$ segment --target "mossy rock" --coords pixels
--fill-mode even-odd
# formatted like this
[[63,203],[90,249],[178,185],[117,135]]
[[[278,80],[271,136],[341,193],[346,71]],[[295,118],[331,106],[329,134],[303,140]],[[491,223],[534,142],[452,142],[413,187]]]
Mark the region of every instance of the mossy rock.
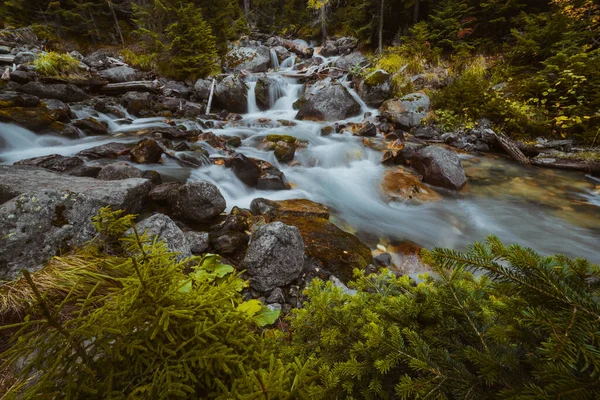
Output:
[[354,268],[363,269],[371,263],[372,259],[371,250],[357,238],[353,235],[342,230],[324,218],[300,217],[289,215],[284,215],[275,219],[289,225],[296,226],[300,231],[304,242],[306,254],[316,260],[329,272],[345,283],[349,282],[352,278]]
[[279,134],[269,134],[271,135],[267,135],[265,139],[266,141],[276,143],[281,141],[290,144],[295,144],[297,140],[297,138],[293,136],[289,135]]
[[387,83],[390,79],[390,75],[385,71],[380,69],[380,70],[373,71],[373,72],[368,75],[367,76],[364,81],[367,85],[372,86],[376,86],[381,85]]
[[40,131],[50,127],[58,121],[56,119],[49,110],[44,107],[29,108],[17,107],[11,107],[9,108],[4,108],[0,109],[0,121],[13,122],[28,129],[36,131]]
[[384,175],[381,187],[383,196],[386,201],[408,201],[418,203],[432,202],[441,200],[442,196],[438,193],[421,182],[416,176],[403,171],[401,168],[396,170],[388,170]]

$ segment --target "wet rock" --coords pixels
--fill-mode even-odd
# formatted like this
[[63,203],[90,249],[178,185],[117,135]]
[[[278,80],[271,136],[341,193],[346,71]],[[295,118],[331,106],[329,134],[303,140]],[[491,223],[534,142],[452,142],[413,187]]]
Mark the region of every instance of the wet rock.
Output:
[[227,145],[228,145],[235,148],[240,147],[242,144],[241,138],[237,136],[228,136],[227,135],[226,140]]
[[109,205],[115,210],[122,209],[129,213],[138,213],[150,188],[150,183],[143,179],[134,179],[106,182],[55,173],[40,168],[20,166],[0,166],[0,198],[2,202],[0,208],[0,276],[5,279],[15,279],[23,268],[32,271],[38,270],[51,257],[76,245],[80,245],[92,239],[96,234],[90,219],[95,216],[100,208]]
[[43,103],[47,110],[51,113],[53,117],[59,121],[63,122],[67,122],[76,116],[68,105],[61,101],[56,99],[46,99]]
[[134,178],[142,178],[142,171],[137,168],[126,163],[115,163],[104,166],[98,174],[97,179],[105,181],[116,180],[120,180]]
[[57,121],[53,114],[44,106],[34,108],[13,107],[9,108],[0,108],[0,121],[13,122],[26,128],[37,132],[54,127]]
[[78,153],[77,152],[77,156],[86,157],[92,159],[107,158],[114,159],[120,156],[128,155],[131,151],[132,145],[130,144],[115,142],[111,142],[106,144],[93,147],[89,149],[84,150]]
[[439,132],[433,127],[420,127],[415,131],[414,135],[416,138],[428,140],[434,139],[438,137],[439,136]]
[[418,203],[437,201],[443,199],[440,195],[432,189],[423,184],[418,177],[414,176],[399,169],[397,170],[388,170],[384,175],[381,188],[382,188],[383,196],[385,201],[398,201],[402,202],[407,201]]
[[[166,215],[158,213],[151,216],[136,224],[136,229],[140,235],[145,233],[151,240],[163,241],[171,252],[178,253],[176,257],[179,260],[192,256],[191,247],[186,237],[180,228]],[[133,233],[131,230],[129,233]]]
[[232,170],[237,177],[239,179],[245,184],[254,188],[257,184],[262,172],[258,164],[251,159],[240,153],[238,153],[226,161],[226,166],[232,169]]
[[56,99],[65,102],[77,102],[85,100],[88,97],[86,93],[73,84],[45,84],[38,81],[34,81],[21,86],[18,91],[42,98],[51,99]]
[[392,258],[390,254],[388,253],[382,253],[374,257],[374,261],[378,264],[383,267],[391,267],[392,265]]
[[239,253],[244,251],[248,243],[248,235],[244,233],[240,232],[230,232],[215,233],[210,235],[210,246],[214,249],[216,253],[229,255]]
[[281,82],[280,82],[273,78],[269,77],[265,75],[258,78],[255,88],[256,102],[260,109],[263,110],[269,109],[277,100],[283,96],[283,92],[281,90],[277,90],[281,87]]
[[432,185],[454,190],[458,190],[464,186],[466,182],[466,176],[461,162],[456,153],[441,147],[433,146],[429,146],[420,150],[413,156],[412,163],[413,167],[423,176],[423,181]]
[[264,46],[260,46],[256,48],[242,47],[230,51],[224,58],[224,67],[227,71],[237,73],[244,71],[255,73],[262,72],[267,72],[270,64],[270,51],[268,47]]
[[160,162],[163,152],[162,148],[155,140],[151,139],[146,139],[139,142],[130,152],[130,157],[133,162],[140,164],[156,163]]
[[178,182],[170,182],[166,183],[160,184],[156,186],[149,192],[148,197],[151,200],[157,203],[166,203],[171,192],[172,191],[178,189],[182,184]]
[[142,111],[150,110],[152,107],[152,97],[150,93],[142,92],[128,92],[122,96],[121,100],[121,104],[131,113],[140,116]]
[[344,37],[334,40],[327,40],[321,49],[320,54],[325,57],[329,57],[339,55],[345,55],[350,53],[357,47],[358,43],[358,39],[351,37]]
[[390,98],[392,90],[391,76],[383,70],[376,70],[359,82],[357,92],[366,104],[371,107],[378,107],[386,100]]
[[102,165],[89,163],[85,164],[72,170],[68,173],[73,176],[82,177],[96,178],[102,169]]
[[210,165],[211,163],[207,155],[202,152],[198,151],[192,151],[188,152],[183,152],[177,155],[177,158],[182,161],[186,166],[199,167]]
[[350,71],[357,66],[363,66],[369,62],[361,52],[355,52],[350,54],[346,55],[340,57],[333,63],[334,67],[348,71]]
[[25,84],[35,79],[35,75],[26,71],[17,70],[15,71],[10,72],[10,80],[20,84]]
[[54,154],[53,155],[31,158],[16,162],[14,165],[25,165],[39,167],[49,170],[59,172],[67,172],[83,165],[83,160],[77,157],[70,157]]
[[209,233],[204,232],[187,231],[189,232],[183,232],[190,247],[192,254],[196,255],[200,255],[204,253],[208,250],[210,244]]
[[18,52],[15,56],[14,63],[18,65],[20,64],[24,64],[33,62],[37,57],[37,54],[33,52],[29,51],[21,51],[23,52]]
[[292,189],[288,182],[283,172],[278,169],[269,163],[262,160],[258,160],[259,166],[261,170],[261,174],[256,184],[256,188],[262,190],[287,190]]
[[284,286],[292,282],[301,275],[304,263],[304,245],[300,232],[297,228],[276,222],[259,227],[253,235],[250,245],[246,253],[243,263],[243,267],[251,278],[250,283],[251,287],[262,292],[270,291],[277,287]]
[[73,125],[82,130],[89,135],[107,135],[109,132],[106,124],[92,117],[89,117],[84,119],[78,120],[73,122]]
[[275,53],[280,64],[282,62],[291,56],[291,54],[288,49],[280,45],[278,45],[271,48]]
[[385,101],[381,106],[379,110],[381,114],[391,122],[398,128],[406,130],[419,126],[425,117],[430,105],[430,100],[428,96],[422,93],[414,93],[403,97],[400,99],[393,99]]
[[144,170],[146,171],[142,171],[142,178],[147,179],[154,185],[158,185],[162,184],[162,177],[158,171],[152,170]]
[[225,109],[231,112],[242,113],[246,113],[248,110],[248,102],[247,98],[248,94],[248,86],[237,76],[233,75],[229,75],[216,84],[214,96],[213,100],[218,107]]
[[363,124],[361,124],[356,131],[356,135],[366,137],[375,137],[377,134],[377,128],[373,123],[369,122]]
[[2,91],[0,94],[0,108],[23,107],[29,108],[38,106],[40,102],[38,97],[24,93],[20,93],[12,91]]
[[184,221],[188,221],[200,223],[208,221],[215,217],[225,210],[226,206],[226,202],[219,190],[214,184],[205,181],[199,182],[187,183],[170,191],[167,198],[168,204],[173,217]]
[[358,102],[354,99],[345,86],[338,82],[334,82],[329,78],[311,85],[308,89],[294,105],[299,109],[295,119],[317,121],[336,121],[346,119],[360,114],[361,108]]
[[207,101],[209,98],[212,85],[212,79],[200,79],[195,82],[193,90],[194,90],[194,94],[197,99],[201,101]]
[[257,198],[251,201],[250,209],[254,215],[263,215],[274,220],[279,217],[287,216],[294,217],[316,218],[329,219],[329,211],[327,207],[321,204],[305,199],[296,199],[276,201],[270,200],[263,198]]
[[320,65],[324,62],[322,58],[318,57],[312,57],[300,63],[294,65],[293,70],[297,70],[299,71],[307,69],[311,67]]
[[133,81],[137,79],[137,75],[136,71],[132,68],[128,66],[120,66],[118,67],[110,68],[99,72],[98,74],[103,78],[107,80],[112,83],[120,83]]

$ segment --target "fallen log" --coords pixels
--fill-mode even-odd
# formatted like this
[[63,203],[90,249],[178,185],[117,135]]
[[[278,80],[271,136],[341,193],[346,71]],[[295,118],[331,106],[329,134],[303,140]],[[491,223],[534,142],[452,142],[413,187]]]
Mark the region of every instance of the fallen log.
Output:
[[525,154],[531,157],[534,157],[542,153],[548,153],[557,150],[568,152],[571,150],[573,144],[572,140],[555,140],[553,141],[549,141],[544,143],[528,144],[521,142],[516,142],[517,147]]
[[569,170],[575,171],[579,171],[587,173],[600,173],[600,162],[592,160],[570,159],[563,158],[541,157],[536,157],[531,160],[531,163],[536,166]]
[[100,88],[100,92],[104,94],[124,94],[131,91],[143,92],[147,92],[158,93],[161,87],[156,83],[152,81],[131,81],[133,82],[114,83],[108,84]]
[[5,55],[0,55],[0,63],[7,64],[13,64],[15,59],[15,56],[10,54],[3,54]]
[[494,133],[497,142],[508,155],[515,160],[523,164],[530,164],[530,160],[523,153],[514,142],[507,137],[501,133]]
[[303,57],[307,58],[312,57],[314,53],[314,49],[294,42],[290,40],[285,39],[281,39],[281,42],[284,47],[290,51],[291,51]]

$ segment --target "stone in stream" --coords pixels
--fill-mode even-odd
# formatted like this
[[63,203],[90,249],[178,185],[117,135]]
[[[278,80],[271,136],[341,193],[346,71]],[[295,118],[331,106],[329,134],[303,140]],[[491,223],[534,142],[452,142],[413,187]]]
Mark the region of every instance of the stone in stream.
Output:
[[361,106],[352,96],[346,87],[341,83],[327,78],[308,87],[306,91],[293,106],[299,110],[295,119],[317,121],[335,121],[342,120],[359,115],[361,111]]
[[106,144],[93,147],[79,152],[76,156],[86,157],[91,159],[108,158],[114,159],[120,156],[128,155],[130,152],[133,146],[130,144],[115,142],[111,142]]
[[321,49],[320,54],[325,57],[329,57],[339,55],[345,55],[351,53],[358,45],[358,39],[351,37],[342,37],[335,40],[326,40],[325,43]]
[[412,165],[423,177],[423,181],[432,185],[442,187],[453,190],[458,190],[466,184],[466,176],[461,162],[456,153],[447,149],[436,146],[428,146],[416,152],[412,158]]
[[74,118],[75,118],[75,114],[74,114],[69,106],[63,102],[59,100],[55,99],[47,99],[43,101],[43,105],[47,108],[56,120],[63,122],[67,122]]
[[137,144],[130,152],[130,157],[132,161],[139,164],[154,163],[158,163],[161,159],[163,152],[162,148],[155,140],[151,139],[144,139]]
[[89,135],[108,135],[108,128],[105,122],[102,122],[92,117],[81,119],[73,122],[74,126],[82,130]]
[[50,129],[51,130],[60,130],[65,126],[56,120],[55,115],[43,105],[33,108],[18,107],[0,108],[0,121],[11,122],[15,123],[33,131],[38,132]]
[[197,223],[201,223],[209,221],[224,211],[226,207],[226,201],[217,187],[212,183],[205,181],[187,183],[169,191],[167,198],[167,202],[172,216],[177,219]]
[[416,203],[423,203],[427,202],[438,201],[442,199],[441,195],[421,182],[417,177],[400,169],[396,170],[389,170],[385,172],[381,187],[384,200],[388,202],[393,201],[398,201],[403,202],[408,201]]
[[361,67],[369,63],[367,59],[361,52],[353,52],[353,53],[339,57],[333,64],[334,67],[338,68],[343,70],[350,71],[357,67]]
[[98,174],[97,179],[105,181],[112,180],[120,180],[134,178],[142,178],[142,171],[135,167],[126,163],[115,163],[104,166]]
[[246,113],[248,110],[248,88],[244,81],[237,75],[228,75],[216,84],[213,99],[214,105],[231,112],[240,113]]
[[142,111],[146,111],[152,109],[152,97],[150,93],[144,92],[133,92],[131,91],[124,94],[121,99],[121,103],[127,110],[129,112],[135,115],[140,116],[142,113]]
[[[257,104],[261,110],[267,110],[271,105],[271,100],[274,102],[278,100],[283,94],[279,91],[275,90],[279,82],[272,78],[265,75],[258,78],[255,88],[255,92],[256,100]],[[275,96],[272,100],[270,94],[272,91]]]
[[251,159],[240,153],[238,153],[226,161],[225,165],[230,168],[231,168],[235,175],[245,184],[252,187],[256,186],[261,175],[261,170],[259,166]]
[[112,83],[120,83],[133,81],[137,79],[137,75],[136,71],[132,68],[128,66],[119,66],[100,71],[98,74],[103,78],[107,80]]
[[59,172],[67,172],[83,165],[84,161],[80,158],[76,157],[71,157],[54,154],[53,155],[43,156],[22,160],[14,163],[14,165],[24,165],[40,167],[49,170]]
[[280,222],[274,222],[258,228],[254,233],[242,265],[250,277],[250,284],[253,289],[265,292],[270,291],[277,287],[284,286],[291,283],[301,275],[304,264],[304,244],[299,229]]
[[139,213],[150,188],[150,182],[144,179],[130,179],[118,181],[100,181],[90,178],[84,178],[51,172],[41,168],[21,166],[0,166],[0,279],[15,279],[23,268],[32,271],[39,270],[48,259],[76,245],[80,245],[92,239],[96,234],[91,221],[101,207],[110,206],[115,210],[121,209],[128,213]]
[[256,48],[243,47],[231,50],[224,58],[224,67],[226,71],[237,73],[243,71],[247,71],[252,73],[263,72],[267,72],[270,64],[270,51],[268,47],[264,46],[260,46]]
[[383,70],[376,70],[368,75],[358,83],[357,92],[358,94],[369,107],[378,107],[391,96],[392,88],[391,76]]
[[77,102],[85,100],[89,96],[76,86],[72,84],[46,84],[38,81],[34,81],[21,86],[18,91],[42,98],[60,100],[64,102]]
[[9,90],[0,92],[0,108],[19,107],[24,107],[29,108],[38,106],[40,102],[39,97],[23,93],[19,93],[14,91],[7,91]]
[[379,109],[381,115],[387,119],[397,127],[404,130],[408,130],[420,126],[421,123],[430,107],[430,99],[425,93],[413,93],[398,99],[391,99],[384,102]]

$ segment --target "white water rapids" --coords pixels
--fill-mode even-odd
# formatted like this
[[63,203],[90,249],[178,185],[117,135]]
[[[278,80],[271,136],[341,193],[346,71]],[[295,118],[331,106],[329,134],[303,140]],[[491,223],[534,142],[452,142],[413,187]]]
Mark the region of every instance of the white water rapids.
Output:
[[[481,158],[462,155],[470,186],[459,193],[443,192],[444,200],[422,205],[385,202],[379,188],[386,168],[380,164],[381,152],[365,147],[360,138],[345,134],[321,135],[321,129],[328,124],[294,120],[296,113],[292,106],[301,94],[302,84],[282,74],[290,72],[296,60],[292,57],[281,62],[281,69],[267,73],[278,82],[269,94],[271,106],[268,111],[259,112],[254,91],[257,79],[249,79],[249,111],[242,120],[212,131],[217,135],[240,136],[243,145],[237,150],[247,156],[266,160],[282,170],[293,187],[287,191],[261,191],[246,186],[228,169],[216,165],[193,169],[180,167],[169,160],[160,165],[136,166],[160,171],[164,180],[182,179],[212,181],[220,188],[230,210],[233,206],[248,207],[253,198],[262,197],[276,199],[306,198],[330,206],[335,220],[344,229],[351,230],[372,247],[379,243],[398,243],[410,241],[426,247],[440,246],[461,249],[476,240],[483,240],[489,234],[497,235],[507,243],[519,243],[545,254],[562,253],[586,258],[593,262],[600,263],[600,193],[597,187],[600,182],[582,174],[520,166],[502,158]],[[78,117],[93,116],[108,123],[112,136],[71,139],[37,135],[25,129],[0,122],[0,162],[6,164],[27,158],[51,154],[73,155],[86,148],[113,141],[138,141],[139,137],[127,136],[127,132],[134,132],[148,127],[167,126],[161,118],[118,120],[89,109],[77,109]],[[259,150],[255,147],[269,134],[286,134],[308,142],[307,148],[296,150],[295,167],[279,163],[272,152]],[[192,120],[177,120],[191,129],[199,124]],[[375,113],[361,101],[362,111]],[[295,126],[284,126],[283,121],[295,121]],[[203,143],[212,155],[218,151]],[[351,120],[362,121],[362,115]]]

